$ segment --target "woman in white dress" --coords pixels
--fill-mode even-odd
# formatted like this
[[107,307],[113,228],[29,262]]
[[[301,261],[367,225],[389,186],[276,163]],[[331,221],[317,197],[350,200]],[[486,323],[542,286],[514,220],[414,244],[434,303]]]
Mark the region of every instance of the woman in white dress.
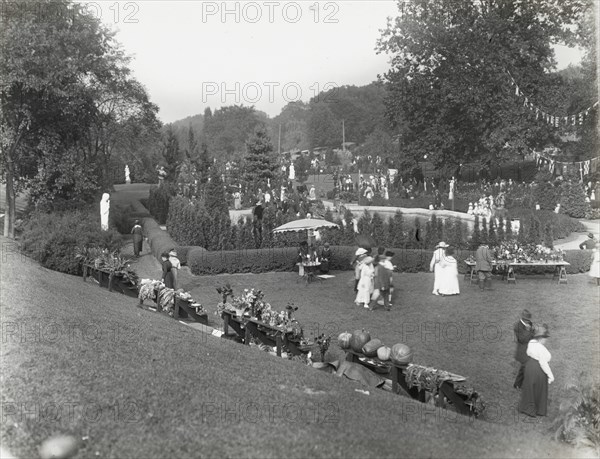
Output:
[[373,258],[368,256],[362,260],[362,267],[360,272],[360,276],[357,288],[358,292],[355,301],[357,305],[363,304],[364,308],[369,308],[369,304],[371,300],[371,296],[374,290],[374,284],[373,279],[374,275]]
[[597,285],[600,285],[600,242],[595,244],[594,253],[589,273],[589,276],[596,278]]
[[440,268],[439,278],[440,276],[438,293],[443,296],[450,295],[456,295],[460,294],[458,276],[457,260],[453,257],[454,253],[454,249],[450,247],[446,249],[444,257],[440,263],[439,262]]
[[441,241],[436,247],[431,260],[430,265],[430,271],[434,273],[434,284],[432,293],[435,295],[439,295],[439,285],[441,277],[441,262],[445,256],[445,250],[448,246],[445,242]]

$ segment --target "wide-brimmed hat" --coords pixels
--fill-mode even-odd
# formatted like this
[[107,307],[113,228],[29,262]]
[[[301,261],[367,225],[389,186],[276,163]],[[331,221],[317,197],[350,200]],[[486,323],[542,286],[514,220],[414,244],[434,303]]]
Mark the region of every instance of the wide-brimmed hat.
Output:
[[446,248],[450,246],[443,241],[442,241],[440,242],[436,245],[436,248]]
[[362,255],[367,254],[367,250],[363,248],[358,248],[355,253],[355,256],[359,256]]
[[174,249],[168,252],[170,253],[167,253],[171,256],[177,256],[177,253]]
[[534,334],[533,338],[535,339],[540,338],[546,338],[550,336],[547,324],[536,324],[534,328]]
[[526,309],[524,309],[521,313],[521,319],[529,321],[531,321],[532,316],[530,312]]
[[363,261],[364,264],[369,264],[373,262],[375,260],[372,257],[368,256],[364,258]]
[[592,239],[594,238],[594,234],[592,233],[588,233],[588,237]]

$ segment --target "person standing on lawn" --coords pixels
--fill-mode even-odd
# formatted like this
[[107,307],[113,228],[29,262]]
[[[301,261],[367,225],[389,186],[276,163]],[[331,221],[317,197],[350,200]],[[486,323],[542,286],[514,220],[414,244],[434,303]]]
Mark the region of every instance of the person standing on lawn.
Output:
[[478,273],[479,287],[483,291],[487,286],[491,291],[492,285],[492,275],[491,275],[493,259],[490,249],[486,243],[482,243],[478,248],[476,252],[476,269]]
[[518,411],[532,417],[541,416],[546,416],[547,412],[548,390],[548,385],[554,381],[554,377],[549,365],[552,356],[545,346],[549,334],[547,324],[535,326],[534,337],[530,341],[527,347],[527,356],[529,357],[525,365],[524,377]]
[[454,295],[460,294],[458,275],[458,264],[454,256],[455,251],[452,247],[448,247],[445,252],[444,256],[439,264],[439,274],[438,293],[443,296]]
[[513,387],[519,390],[522,386],[524,377],[525,365],[528,359],[527,354],[527,349],[529,342],[533,337],[534,332],[533,325],[531,320],[532,316],[530,312],[526,309],[524,309],[521,314],[520,320],[514,325],[514,329],[515,339],[517,343],[515,354],[515,360],[520,363],[520,365]]
[[360,278],[360,274],[362,266],[362,262],[364,258],[365,258],[367,254],[367,250],[363,248],[358,248],[352,261],[352,265],[354,268],[355,274],[355,278],[354,291],[358,293],[358,285]]
[[180,260],[178,259],[176,250],[172,249],[169,253],[169,262],[171,263],[172,267],[173,283],[173,287],[171,288],[177,289],[178,287],[178,271],[180,270],[181,266]]
[[442,241],[436,245],[430,264],[430,272],[434,272],[434,284],[432,294],[439,295],[439,288],[441,280],[442,272],[441,263],[445,256],[445,249],[449,247],[445,242]]
[[139,220],[136,220],[130,234],[133,234],[133,248],[135,257],[139,256],[140,252],[142,252],[143,236],[143,230],[140,224]]
[[174,281],[171,262],[169,260],[169,254],[165,252],[161,253],[162,267],[162,281],[166,288],[174,289]]
[[[387,311],[391,311],[391,291],[393,284],[393,266],[391,260],[394,254],[392,251],[387,251],[380,256],[374,280],[374,294],[372,299],[376,301],[380,295],[383,299],[383,305]],[[373,310],[372,306],[370,309]]]
[[357,288],[358,292],[355,301],[356,304],[360,306],[362,304],[365,308],[369,309],[369,306],[374,288],[373,284],[374,268],[372,264],[374,258],[367,256],[362,260],[360,272],[360,277]]
[[600,242],[595,244],[594,253],[590,268],[588,275],[596,279],[598,285],[600,285]]

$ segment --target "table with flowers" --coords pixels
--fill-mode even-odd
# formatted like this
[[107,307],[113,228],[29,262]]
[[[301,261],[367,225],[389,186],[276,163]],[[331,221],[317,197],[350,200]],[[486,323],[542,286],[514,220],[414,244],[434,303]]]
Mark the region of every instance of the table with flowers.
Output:
[[[514,240],[509,242],[504,242],[492,249],[495,257],[493,264],[496,268],[502,269],[503,273],[503,278],[508,283],[516,283],[515,269],[521,267],[554,267],[554,271],[553,280],[559,279],[557,284],[568,283],[566,268],[570,263],[564,261],[564,254],[562,250],[558,249],[551,249],[538,244],[520,244]],[[470,257],[464,261],[471,270],[467,275],[471,284],[477,281],[476,260]]]
[[228,337],[230,329],[234,331],[235,335],[247,345],[254,339],[265,345],[274,347],[278,356],[282,355],[283,346],[293,355],[306,354],[309,350],[309,343],[304,340],[302,329],[297,321],[291,317],[294,308],[288,305],[287,311],[275,311],[270,304],[264,301],[264,293],[256,289],[245,289],[241,295],[235,296],[230,286],[226,285],[216,290],[223,296],[223,301],[218,304],[216,314],[222,318],[224,323],[223,334]]

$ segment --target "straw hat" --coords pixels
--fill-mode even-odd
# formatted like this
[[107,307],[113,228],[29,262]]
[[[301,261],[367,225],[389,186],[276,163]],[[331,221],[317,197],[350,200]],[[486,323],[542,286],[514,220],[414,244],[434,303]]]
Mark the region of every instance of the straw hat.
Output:
[[358,256],[363,255],[367,253],[367,250],[363,248],[358,248],[355,253],[355,256]]
[[437,244],[436,248],[446,248],[450,246],[443,241],[442,241]]
[[534,328],[534,339],[542,338],[546,338],[550,336],[549,333],[547,324],[536,324]]

